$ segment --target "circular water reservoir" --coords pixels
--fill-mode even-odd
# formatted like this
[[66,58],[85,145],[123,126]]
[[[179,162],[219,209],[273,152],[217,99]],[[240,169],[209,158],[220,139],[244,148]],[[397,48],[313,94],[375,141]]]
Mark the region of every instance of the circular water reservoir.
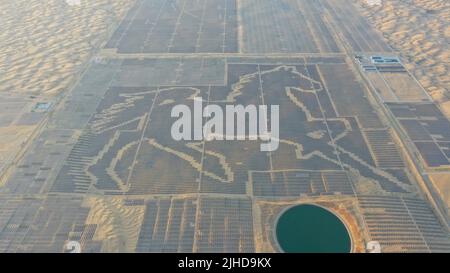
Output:
[[282,251],[289,253],[347,253],[351,252],[352,242],[347,229],[343,222],[332,212],[320,206],[308,204],[302,204],[290,208],[282,212],[276,224],[276,239]]

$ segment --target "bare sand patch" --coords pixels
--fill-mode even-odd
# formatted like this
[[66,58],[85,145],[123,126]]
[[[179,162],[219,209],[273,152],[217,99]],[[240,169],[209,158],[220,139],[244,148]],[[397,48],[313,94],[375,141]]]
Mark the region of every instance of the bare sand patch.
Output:
[[93,49],[101,45],[108,37],[110,27],[116,25],[135,0],[81,0],[79,5],[68,5],[64,0],[51,0],[47,1],[33,0],[16,0],[14,1],[0,1],[0,13],[1,23],[0,30],[0,88],[0,92],[24,92],[39,95],[56,95],[69,88],[76,75],[90,56]]
[[440,195],[443,201],[447,204],[447,208],[450,208],[450,173],[432,173],[434,174],[430,174],[430,177],[435,187],[435,188]]

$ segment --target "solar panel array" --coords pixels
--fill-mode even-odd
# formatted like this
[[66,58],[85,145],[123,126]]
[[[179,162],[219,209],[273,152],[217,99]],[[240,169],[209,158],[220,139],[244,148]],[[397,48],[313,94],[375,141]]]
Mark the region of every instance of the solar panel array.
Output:
[[293,171],[257,172],[252,172],[252,187],[254,195],[268,198],[291,197],[309,196],[330,195],[337,194],[350,195],[354,194],[351,183],[349,180],[348,175],[345,171],[324,171],[320,172],[308,171]]
[[431,168],[440,167],[450,167],[450,152],[448,148],[450,141],[450,122],[443,114],[437,106],[433,103],[388,103],[387,105],[417,149],[426,165]]

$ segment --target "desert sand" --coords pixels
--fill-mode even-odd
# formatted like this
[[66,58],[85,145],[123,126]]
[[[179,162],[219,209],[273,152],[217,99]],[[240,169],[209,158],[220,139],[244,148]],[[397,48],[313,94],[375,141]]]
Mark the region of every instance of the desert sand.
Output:
[[441,197],[447,205],[447,209],[450,210],[450,173],[434,173],[429,175],[437,191],[440,195]]
[[33,0],[18,0],[14,1],[0,0],[0,92],[24,92],[39,95],[56,95],[66,90],[74,79],[79,71],[90,57],[93,49],[99,46],[107,39],[110,28],[117,24],[134,1],[135,0],[51,0],[47,1]]
[[374,26],[381,32],[393,49],[400,52],[403,61],[408,70],[413,73],[420,83],[436,102],[440,104],[443,111],[450,117],[450,46],[449,42],[450,36],[450,1],[446,0],[409,0],[405,1],[387,0],[382,0],[380,5],[369,5],[367,0],[357,0],[362,7],[363,13]]
[[[5,163],[9,161],[14,157],[16,152],[21,149],[23,145],[23,141],[28,138],[31,134],[34,127],[32,126],[11,126],[7,127],[0,127],[0,173],[6,165]],[[0,186],[5,181],[0,180]]]

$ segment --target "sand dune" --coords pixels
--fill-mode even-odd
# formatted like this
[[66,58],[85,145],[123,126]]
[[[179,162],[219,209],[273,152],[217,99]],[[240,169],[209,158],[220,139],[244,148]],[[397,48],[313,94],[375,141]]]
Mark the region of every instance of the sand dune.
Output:
[[85,224],[97,224],[97,229],[93,239],[103,241],[103,251],[108,252],[133,252],[135,249],[144,215],[144,206],[125,206],[123,199],[106,197],[92,197],[85,200],[91,209]]
[[391,46],[396,50],[400,51],[406,66],[416,77],[433,99],[440,104],[446,115],[450,118],[450,4],[449,0],[408,0],[404,1],[388,0],[382,0],[381,5],[367,5],[367,0],[357,0],[363,8],[363,13],[374,26],[381,31]]
[[47,1],[33,0],[18,0],[12,1],[0,0],[0,92],[23,92],[38,95],[57,95],[69,87],[84,63],[88,60],[93,49],[98,46],[107,39],[110,27],[119,22],[134,0],[80,0],[78,4],[69,5],[65,0],[51,0]]

